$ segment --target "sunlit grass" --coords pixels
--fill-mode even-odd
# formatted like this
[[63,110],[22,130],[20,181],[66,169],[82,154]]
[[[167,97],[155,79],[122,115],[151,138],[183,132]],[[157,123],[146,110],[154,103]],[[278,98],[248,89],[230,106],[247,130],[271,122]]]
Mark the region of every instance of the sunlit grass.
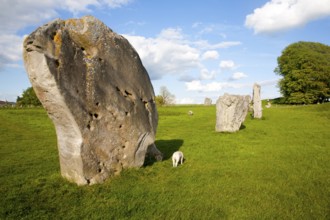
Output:
[[[159,108],[159,123],[156,144],[164,154],[165,161],[155,163],[148,159],[144,168],[126,170],[114,178],[101,185],[79,187],[62,179],[60,175],[55,131],[44,110],[36,109],[0,110],[0,119],[2,123],[0,130],[0,166],[1,186],[0,219],[178,219],[330,219],[330,140],[329,136],[330,126],[330,104],[309,106],[274,106],[263,111],[264,120],[255,120],[248,116],[239,132],[231,134],[215,133],[215,106],[173,106]],[[171,153],[180,149],[186,158],[184,165],[172,168]],[[189,110],[194,112],[193,116],[188,115]]]

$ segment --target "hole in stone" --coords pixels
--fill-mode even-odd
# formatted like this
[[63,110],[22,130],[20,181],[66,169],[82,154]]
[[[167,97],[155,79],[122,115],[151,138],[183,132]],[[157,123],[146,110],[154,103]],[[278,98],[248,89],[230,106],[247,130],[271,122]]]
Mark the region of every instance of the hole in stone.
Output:
[[102,171],[101,167],[100,169],[99,167],[98,172],[101,173]]
[[80,50],[85,51],[85,48],[83,47],[80,48],[82,49]]
[[29,52],[34,51],[30,48],[27,48],[26,51]]
[[92,113],[88,113],[90,114],[88,115],[92,117],[94,115]]
[[89,183],[90,185],[90,180],[88,179],[86,179],[88,185]]
[[33,44],[33,41],[29,41],[28,40],[27,45]]
[[41,49],[42,49],[42,47],[38,45],[35,45],[36,48]]
[[126,90],[125,89],[125,94],[130,95],[132,94],[130,93]]
[[98,59],[101,63],[103,60],[102,58],[98,58]]
[[122,125],[119,125],[119,128],[122,128]]
[[120,91],[119,87],[116,86],[116,90],[119,91]]
[[101,104],[98,102],[96,102],[95,105],[98,106]]
[[54,40],[56,35],[56,32],[53,32],[51,36],[51,39]]
[[76,89],[76,93],[79,93],[79,91],[80,90]]
[[123,149],[127,146],[123,145],[122,148]]
[[57,68],[58,68],[60,64],[59,60],[55,60],[55,64]]
[[125,112],[126,116],[130,115],[129,114],[129,112]]
[[94,116],[96,118],[98,118],[98,114],[94,113],[93,117]]
[[87,127],[90,131],[91,128],[90,123],[89,125],[88,123]]

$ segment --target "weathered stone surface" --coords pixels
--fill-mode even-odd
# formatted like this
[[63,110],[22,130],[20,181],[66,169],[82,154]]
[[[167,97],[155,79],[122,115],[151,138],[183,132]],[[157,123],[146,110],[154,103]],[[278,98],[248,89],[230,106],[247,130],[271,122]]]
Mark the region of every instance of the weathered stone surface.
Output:
[[261,86],[257,84],[254,84],[253,89],[253,100],[252,98],[253,106],[253,117],[258,119],[262,118],[262,105],[260,93],[261,91]]
[[249,108],[250,96],[246,95],[247,96],[234,95],[224,94],[223,96],[219,97],[219,98],[216,103],[216,125],[215,130],[218,132],[235,132],[239,130],[246,117]]
[[143,166],[147,151],[158,159],[162,156],[154,144],[155,136],[158,120],[158,116],[154,100],[154,92],[147,72],[143,66],[137,53],[127,40],[114,32],[94,17],[88,16],[79,19],[60,20],[58,19],[39,28],[27,37],[24,42],[24,61],[29,78],[38,97],[47,111],[55,126],[57,135],[61,173],[66,178],[80,185],[98,183],[102,182],[108,177],[118,173],[124,168]]
[[212,99],[210,98],[205,98],[204,102],[205,103],[203,104],[208,106],[212,104]]

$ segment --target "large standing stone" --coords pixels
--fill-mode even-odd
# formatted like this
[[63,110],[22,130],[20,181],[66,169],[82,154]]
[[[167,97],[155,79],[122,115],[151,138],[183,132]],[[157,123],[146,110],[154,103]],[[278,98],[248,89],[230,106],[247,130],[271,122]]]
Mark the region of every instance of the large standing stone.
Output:
[[253,117],[258,119],[262,118],[262,105],[260,93],[261,89],[261,86],[255,83],[253,87]]
[[212,99],[210,98],[205,98],[204,103],[204,105],[208,106],[212,104]]
[[223,96],[219,97],[219,98],[216,103],[216,126],[215,128],[217,132],[235,132],[239,130],[246,117],[249,108],[250,96],[246,95],[247,96],[234,95],[224,94]]
[[61,172],[62,176],[80,185],[98,183],[128,167],[139,167],[143,165],[147,151],[161,160],[161,154],[154,145],[155,136],[158,120],[158,116],[154,100],[154,92],[147,72],[143,66],[137,53],[125,38],[115,33],[100,21],[93,17],[87,16],[79,19],[62,20],[58,19],[39,28],[27,37],[24,42],[24,61],[29,78],[38,97],[47,111],[55,126],[57,135]]

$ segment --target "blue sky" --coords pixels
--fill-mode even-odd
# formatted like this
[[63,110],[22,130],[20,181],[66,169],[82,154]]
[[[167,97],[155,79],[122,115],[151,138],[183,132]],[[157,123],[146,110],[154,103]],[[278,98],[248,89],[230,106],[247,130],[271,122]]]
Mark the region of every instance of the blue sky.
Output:
[[225,93],[246,95],[252,95],[252,85],[258,82],[261,86],[262,99],[280,97],[276,82],[281,78],[274,73],[277,62],[277,58],[285,47],[292,43],[300,41],[312,41],[330,45],[330,0],[255,0],[251,1],[235,0],[228,1],[222,0],[205,0],[201,1],[181,0],[154,1],[148,0],[29,0],[0,0],[2,8],[0,16],[0,100],[16,101],[17,96],[21,95],[22,91],[31,85],[25,71],[21,55],[23,38],[39,26],[56,18],[66,19],[74,17],[78,18],[85,15],[93,15],[102,21],[114,31],[126,37],[138,52],[142,61],[148,72],[157,95],[161,86],[166,86],[171,93],[175,95],[177,104],[196,103],[203,103],[205,97],[209,97],[215,102],[217,98]]

